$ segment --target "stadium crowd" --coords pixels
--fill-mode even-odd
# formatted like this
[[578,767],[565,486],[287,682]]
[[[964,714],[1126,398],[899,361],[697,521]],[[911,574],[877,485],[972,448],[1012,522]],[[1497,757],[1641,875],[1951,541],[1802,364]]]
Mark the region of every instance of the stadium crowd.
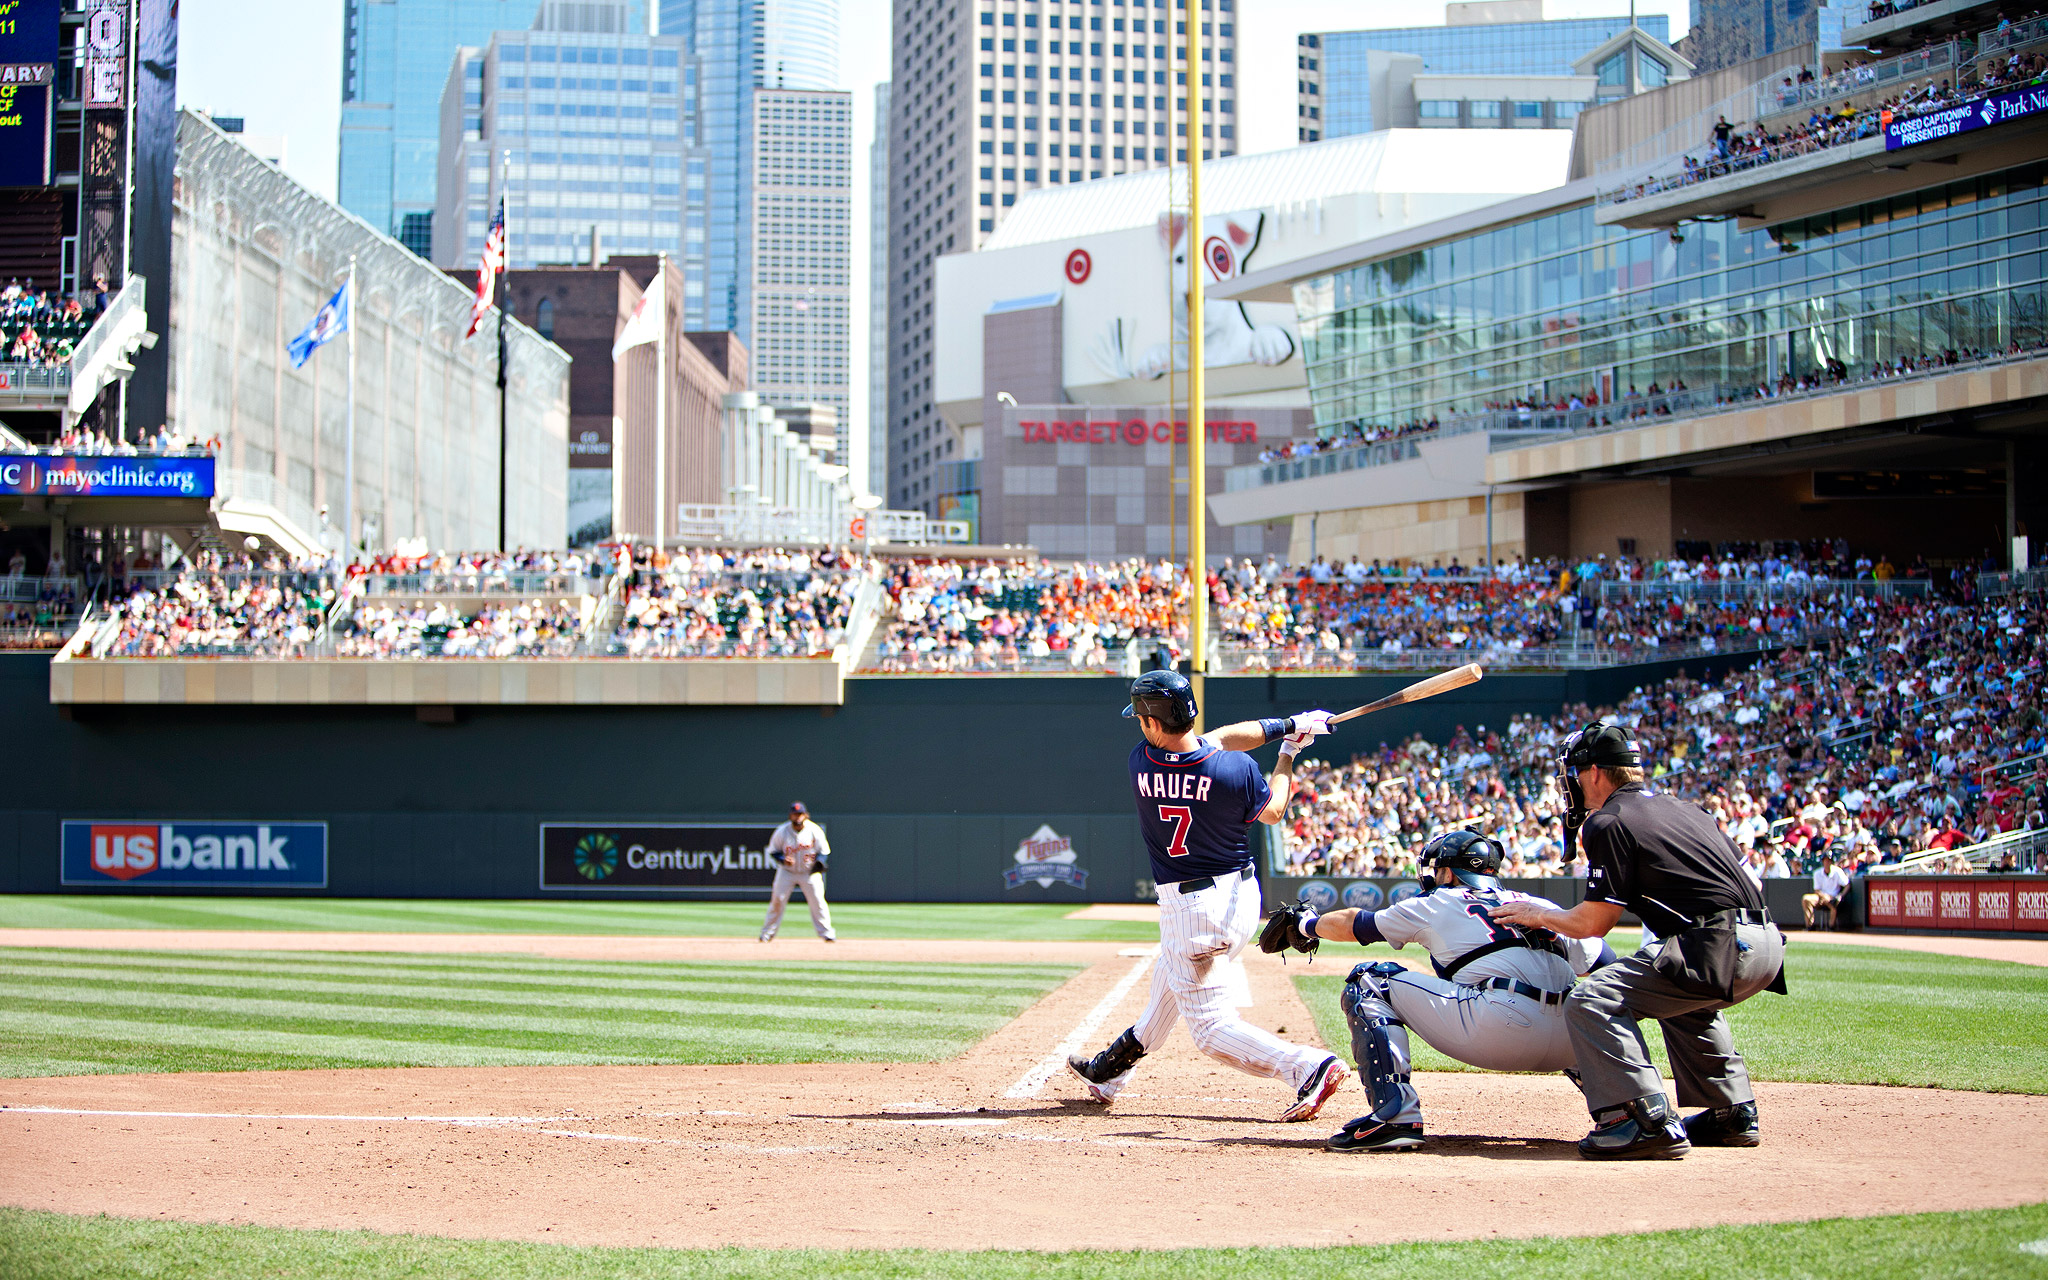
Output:
[[461,658],[566,657],[576,653],[581,643],[583,620],[580,599],[533,600],[521,604],[484,603],[474,614],[465,614],[440,602],[416,601],[409,606],[372,602],[361,603],[335,631],[333,654],[340,657],[404,658],[439,657]]
[[75,346],[89,328],[98,310],[77,296],[61,297],[54,292],[36,290],[34,281],[15,278],[0,290],[0,361],[51,368],[69,363]]
[[[1853,601],[1840,636],[1810,650],[1789,649],[1711,685],[1682,677],[1637,690],[1603,715],[1631,727],[1650,758],[1653,785],[1695,800],[1714,813],[1741,845],[1753,876],[1810,873],[1829,851],[1850,874],[1921,852],[1954,850],[2007,830],[2048,828],[2048,775],[2039,759],[2048,748],[2048,723],[2035,692],[2048,658],[2048,607],[2036,596],[1976,603]],[[1440,830],[1471,825],[1501,840],[1510,854],[1507,875],[1583,875],[1583,864],[1564,861],[1555,760],[1558,745],[1597,713],[1579,705],[1554,716],[1515,716],[1503,730],[1462,730],[1440,746],[1419,737],[1336,762],[1305,760],[1296,777],[1302,806],[1284,833],[1288,874],[1334,876],[1411,875],[1421,845]],[[1924,869],[1953,871],[1957,860],[1936,858]]]
[[632,657],[827,657],[844,636],[861,583],[876,573],[871,561],[834,550],[679,551],[670,557],[644,547],[632,562],[622,617],[607,646],[611,654]]

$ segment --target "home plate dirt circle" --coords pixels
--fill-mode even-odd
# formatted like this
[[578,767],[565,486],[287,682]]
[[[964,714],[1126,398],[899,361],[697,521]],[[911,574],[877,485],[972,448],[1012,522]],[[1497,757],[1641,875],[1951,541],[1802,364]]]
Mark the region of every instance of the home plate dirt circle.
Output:
[[[1064,949],[1091,966],[959,1059],[933,1064],[678,1067],[458,1068],[138,1075],[0,1081],[0,1203],[65,1212],[607,1245],[980,1249],[1306,1245],[1607,1232],[1850,1215],[2013,1206],[2038,1200],[2048,1159],[2048,1099],[1864,1086],[1762,1085],[1766,1145],[1758,1150],[1704,1150],[1655,1168],[1582,1162],[1571,1146],[1588,1123],[1578,1096],[1563,1079],[1457,1073],[1419,1076],[1430,1140],[1420,1153],[1330,1154],[1322,1140],[1366,1104],[1352,1084],[1309,1124],[1276,1124],[1292,1091],[1212,1064],[1178,1032],[1111,1109],[1081,1101],[1078,1082],[1045,1066],[1065,1041],[1104,1039],[1128,1023],[1144,1000],[1146,958],[1094,943]],[[1315,1040],[1314,1024],[1276,959],[1250,956],[1251,1020],[1302,1042]],[[958,943],[867,943],[904,961],[963,959]],[[475,950],[527,951],[526,939],[476,938]],[[1036,958],[1064,944],[1029,944]]]

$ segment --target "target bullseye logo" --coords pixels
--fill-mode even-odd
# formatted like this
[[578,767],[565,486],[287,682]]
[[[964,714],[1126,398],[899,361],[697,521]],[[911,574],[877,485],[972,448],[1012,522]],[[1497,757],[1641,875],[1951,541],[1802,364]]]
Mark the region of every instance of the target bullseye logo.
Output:
[[1070,252],[1065,261],[1064,271],[1069,282],[1076,285],[1086,283],[1092,271],[1092,258],[1085,249],[1077,248]]
[[577,841],[574,850],[574,864],[579,874],[590,880],[600,880],[610,876],[617,867],[618,853],[616,843],[609,835],[590,832]]

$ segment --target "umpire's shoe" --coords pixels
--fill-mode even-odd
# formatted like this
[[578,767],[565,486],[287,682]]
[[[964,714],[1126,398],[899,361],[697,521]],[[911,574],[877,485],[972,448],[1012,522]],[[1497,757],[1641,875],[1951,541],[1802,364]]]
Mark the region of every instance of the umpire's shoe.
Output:
[[1327,1140],[1326,1147],[1332,1151],[1352,1152],[1396,1152],[1413,1150],[1423,1146],[1423,1125],[1382,1122],[1370,1114],[1347,1122],[1343,1128]]
[[1596,1114],[1597,1127],[1578,1143],[1579,1152],[1588,1159],[1673,1159],[1682,1157],[1692,1148],[1684,1127],[1671,1115],[1664,1095],[1658,1094],[1630,1101],[1620,1107],[1604,1109]]
[[1703,1147],[1757,1147],[1760,1143],[1757,1103],[1753,1101],[1706,1110],[1685,1118],[1683,1126],[1691,1145]]
[[1299,1122],[1314,1119],[1328,1098],[1337,1092],[1350,1075],[1349,1069],[1337,1058],[1332,1056],[1319,1065],[1299,1091],[1297,1101],[1279,1117],[1282,1122]]

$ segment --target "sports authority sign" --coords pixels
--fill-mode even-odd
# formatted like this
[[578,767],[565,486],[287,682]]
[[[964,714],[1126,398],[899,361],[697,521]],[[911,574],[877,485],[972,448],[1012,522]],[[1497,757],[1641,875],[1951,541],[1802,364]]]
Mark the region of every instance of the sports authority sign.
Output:
[[1905,928],[1979,932],[2048,932],[2048,879],[2033,876],[2019,879],[1984,876],[1948,878],[1929,876],[1873,876],[1865,879],[1866,924],[1872,929]]
[[61,883],[72,886],[129,887],[147,892],[162,887],[280,888],[325,888],[327,880],[327,825],[322,822],[246,822],[102,820],[64,820],[61,835]]
[[1886,151],[1891,151],[2007,122],[2048,110],[2048,88],[2034,87],[1997,95],[1913,117],[1886,121],[1884,129]]
[[540,826],[540,887],[546,890],[676,892],[766,891],[772,886],[775,867],[766,850],[776,824],[743,825],[679,823],[654,824],[544,823]]
[[1085,889],[1088,873],[1074,865],[1077,856],[1068,837],[1060,836],[1047,823],[1042,825],[1020,844],[1013,855],[1017,865],[1004,871],[1006,889],[1016,889],[1029,882],[1048,889],[1055,883],[1067,884],[1077,889]]

